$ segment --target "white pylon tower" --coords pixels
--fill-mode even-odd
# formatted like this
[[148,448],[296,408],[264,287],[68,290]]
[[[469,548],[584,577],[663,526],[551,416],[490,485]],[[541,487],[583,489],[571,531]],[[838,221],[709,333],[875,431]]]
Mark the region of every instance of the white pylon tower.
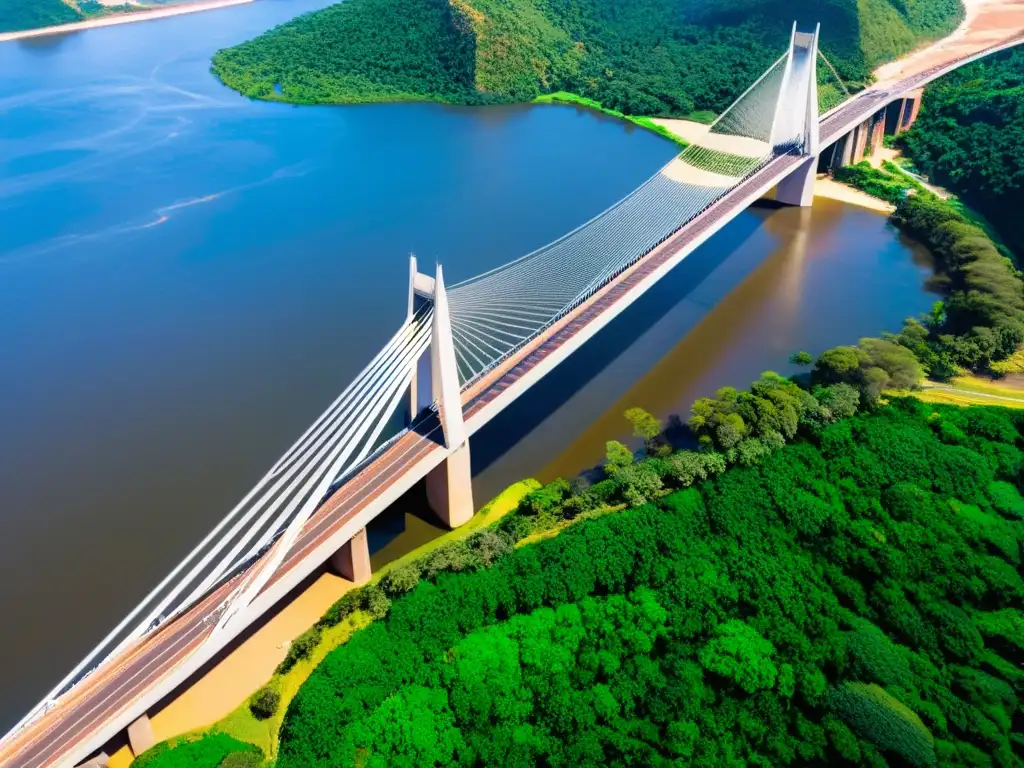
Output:
[[787,60],[773,119],[770,142],[773,148],[799,148],[803,154],[817,155],[819,150],[817,74],[818,43],[820,24],[816,26],[813,32],[801,32],[794,21]]
[[818,114],[817,71],[818,43],[820,24],[811,32],[800,32],[794,23],[791,39],[789,58],[778,101],[772,131],[772,146],[777,149],[798,150],[806,159],[778,185],[775,197],[777,202],[804,207],[813,204],[814,186],[820,149]]
[[[419,362],[410,391],[410,411],[414,415],[433,402],[437,404],[447,458],[427,475],[427,496],[431,507],[447,526],[454,528],[468,521],[474,513],[472,492],[469,444],[462,413],[461,388],[447,294],[441,265],[437,265],[435,275],[431,277],[418,271],[415,257],[411,257],[409,305],[410,316],[417,311],[421,301],[433,301],[430,353]],[[424,395],[423,377],[429,380],[429,400]]]

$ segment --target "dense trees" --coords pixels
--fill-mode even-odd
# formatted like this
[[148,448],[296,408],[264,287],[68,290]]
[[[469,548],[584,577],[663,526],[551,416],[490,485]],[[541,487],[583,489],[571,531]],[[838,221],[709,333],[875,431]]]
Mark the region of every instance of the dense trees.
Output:
[[886,334],[886,339],[913,352],[926,373],[937,379],[948,379],[958,367],[979,371],[989,370],[992,364],[1011,356],[1024,340],[1024,284],[1014,262],[1003,254],[984,229],[969,219],[955,201],[938,198],[890,162],[877,169],[864,162],[836,171],[836,178],[896,204],[892,219],[898,226],[929,247],[936,260],[936,271],[947,296],[925,317],[908,319],[899,334]]
[[80,20],[80,14],[68,4],[59,0],[0,0],[0,32],[18,31],[73,22]]
[[1024,143],[1024,50],[1012,49],[961,68],[937,81],[926,90],[920,115],[913,128],[897,141],[922,171],[935,181],[952,189],[993,222],[1008,244],[1019,253],[1024,253],[1024,229],[1015,204],[1024,192],[1024,160],[1020,151]]
[[783,4],[765,0],[715,0],[655,0],[625,3],[610,0],[419,0],[350,0],[299,18],[248,43],[217,54],[212,68],[224,82],[250,96],[304,102],[357,102],[413,98],[472,103],[495,99],[524,101],[552,91],[570,91],[600,102],[605,108],[631,115],[687,115],[696,110],[721,111],[766,69],[783,49],[793,19],[822,22],[825,51],[847,82],[863,81],[875,65],[912,49],[918,42],[951,32],[963,14],[959,0],[797,0]]
[[133,768],[256,768],[263,763],[263,754],[254,747],[224,734],[217,733],[194,740],[181,740],[161,743],[139,756],[133,763]]
[[247,95],[258,98],[279,98],[299,102],[353,102],[419,99],[460,102],[481,102],[487,97],[474,91],[474,37],[462,23],[456,23],[456,13],[446,0],[360,0],[333,5],[321,11],[302,16],[263,35],[257,39],[218,53],[213,60],[213,71],[228,84]]
[[[393,602],[387,615],[328,655],[292,702],[285,720],[278,766],[341,765],[591,765],[1019,765],[1024,749],[1020,704],[1024,689],[1024,584],[1021,580],[1024,504],[1014,485],[1021,480],[1020,419],[1004,409],[934,407],[908,399],[830,424],[807,425],[807,439],[763,457],[760,464],[709,475],[694,486],[630,510],[577,524],[550,541],[503,552],[490,567],[457,573],[439,572]],[[505,537],[525,520],[577,516],[580,495],[601,496],[601,483],[586,490],[562,482],[536,492],[496,534]],[[788,392],[769,378],[759,397]]]
[[993,363],[1011,355],[1024,340],[1024,292],[1020,275],[1010,260],[1002,255],[984,231],[967,220],[954,205],[929,194],[916,194],[899,201],[894,218],[900,226],[930,247],[937,260],[938,272],[948,280],[948,295],[930,314],[919,320],[909,320],[902,332],[891,339],[912,350],[932,375],[941,378],[950,374],[954,365],[983,371]]

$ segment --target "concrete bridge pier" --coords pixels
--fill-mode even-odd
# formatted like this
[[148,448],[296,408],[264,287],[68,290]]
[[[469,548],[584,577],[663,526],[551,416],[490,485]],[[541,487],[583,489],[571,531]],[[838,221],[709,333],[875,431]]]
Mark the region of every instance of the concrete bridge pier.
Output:
[[129,745],[133,754],[137,757],[144,752],[154,746],[156,742],[152,726],[147,714],[143,713],[141,716],[128,726],[127,732]]
[[331,557],[330,562],[331,568],[339,575],[357,585],[366,584],[372,576],[366,528],[358,532]]
[[815,154],[806,158],[785,178],[778,184],[775,197],[776,201],[788,205],[806,207],[812,205],[814,196],[814,184],[817,172],[818,158]]
[[83,763],[78,764],[77,768],[108,768],[109,762],[109,757],[105,752],[101,752]]
[[454,529],[468,522],[474,514],[474,507],[472,493],[469,444],[467,440],[452,452],[442,463],[428,474],[426,479],[427,499],[431,508],[445,526]]
[[[444,461],[428,473],[426,483],[428,504],[445,526],[455,528],[467,522],[474,515],[469,443],[463,420],[461,397],[461,387],[442,268],[439,264],[433,278],[418,272],[414,256],[411,261],[409,310],[410,316],[426,301],[433,301],[433,315],[429,356],[418,362],[410,397],[413,410],[418,412],[432,403],[436,403],[448,454]],[[423,391],[429,390],[429,398]]]

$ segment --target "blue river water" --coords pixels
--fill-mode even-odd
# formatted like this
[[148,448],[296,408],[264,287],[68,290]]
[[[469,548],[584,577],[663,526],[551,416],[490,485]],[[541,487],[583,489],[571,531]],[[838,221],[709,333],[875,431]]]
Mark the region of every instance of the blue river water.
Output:
[[390,336],[404,317],[410,251],[427,267],[440,260],[451,282],[484,271],[553,239],[629,192],[673,154],[672,145],[653,135],[575,109],[510,107],[476,110],[414,104],[348,108],[306,107],[252,102],[222,86],[208,71],[210,55],[220,47],[243,41],[305,10],[328,4],[319,0],[262,0],[247,6],[0,45],[0,603],[6,631],[0,647],[5,685],[0,701],[0,729],[39,697],[232,506]]
[[[300,107],[249,101],[219,84],[208,70],[211,53],[327,3],[323,0],[259,0],[252,5],[0,45],[0,613],[6,630],[0,640],[0,732],[20,717],[217,522],[390,336],[404,315],[409,252],[428,265],[440,260],[450,282],[484,271],[554,239],[628,193],[671,157],[675,147],[653,134],[575,108],[511,106],[474,109],[411,104],[352,107]],[[647,406],[662,416],[725,383],[741,384],[764,367],[780,365],[795,347],[820,348],[897,326],[902,316],[925,309],[932,299],[923,287],[928,265],[875,214],[832,203],[809,218],[763,208],[746,212],[604,332],[540,392],[483,434],[474,452],[478,501],[523,474],[577,471],[592,463],[608,433],[574,443],[590,426],[620,432],[619,399]],[[748,299],[715,308],[736,290]]]

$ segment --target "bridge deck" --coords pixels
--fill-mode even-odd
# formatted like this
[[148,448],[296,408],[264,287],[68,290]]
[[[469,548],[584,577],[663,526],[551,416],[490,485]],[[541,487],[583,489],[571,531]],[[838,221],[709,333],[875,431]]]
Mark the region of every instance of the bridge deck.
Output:
[[[180,670],[207,637],[219,618],[220,604],[236,585],[242,574],[225,583],[184,614],[172,620],[104,664],[63,697],[56,708],[38,718],[0,747],[0,764],[14,768],[36,768],[61,762],[93,741],[96,733],[127,725],[134,703]],[[777,181],[804,159],[787,155],[773,160],[722,198],[533,341],[463,393],[464,414],[468,420],[481,415],[535,367],[586,332],[590,325],[614,313],[619,302],[703,235],[745,206],[749,196],[773,180]],[[313,568],[306,560],[394,485],[413,467],[444,456],[438,441],[439,426],[435,421],[419,431],[407,433],[333,494],[308,522],[264,593],[282,580]],[[966,60],[1020,42],[1019,37],[981,52],[976,52],[912,76],[881,91],[865,91],[820,122],[821,146],[827,146],[893,99],[941,75]]]

